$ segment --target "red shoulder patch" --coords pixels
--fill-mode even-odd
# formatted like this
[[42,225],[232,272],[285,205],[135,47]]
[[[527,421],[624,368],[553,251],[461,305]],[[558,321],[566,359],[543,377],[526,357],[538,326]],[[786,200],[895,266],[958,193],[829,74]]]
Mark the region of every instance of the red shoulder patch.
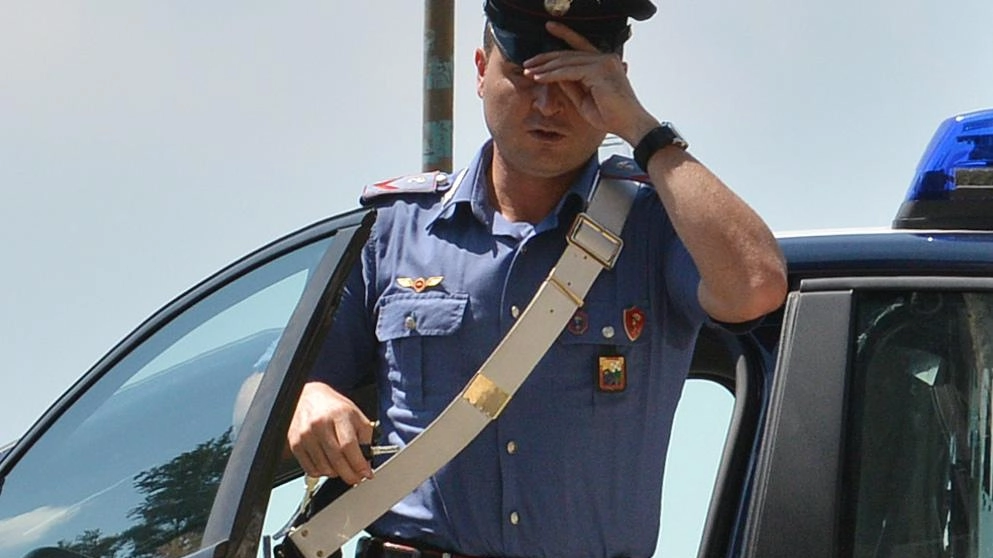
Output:
[[438,193],[444,192],[451,186],[449,174],[439,171],[434,171],[420,174],[394,178],[366,186],[361,194],[360,201],[363,205],[368,205],[371,201],[385,196],[401,194],[415,194]]

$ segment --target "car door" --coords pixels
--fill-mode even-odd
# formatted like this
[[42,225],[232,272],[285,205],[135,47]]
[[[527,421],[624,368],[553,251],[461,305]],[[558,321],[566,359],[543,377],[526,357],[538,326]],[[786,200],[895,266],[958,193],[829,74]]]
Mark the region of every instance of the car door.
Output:
[[327,334],[339,290],[366,237],[374,214],[358,211],[316,224],[278,241],[237,262],[170,303],[131,334],[76,383],[13,447],[8,449],[0,462],[0,557],[116,558],[120,557],[243,556],[255,553],[270,488],[278,475],[287,424],[321,338]]
[[[768,399],[768,380],[773,368],[782,320],[782,312],[774,312],[747,334],[736,335],[719,327],[706,327],[698,337],[687,383],[677,411],[677,419],[673,426],[673,439],[667,456],[660,538],[655,556],[682,556],[719,557],[728,556],[738,536],[737,523],[741,510],[748,500],[757,434]],[[704,388],[723,394],[727,403],[726,411],[696,396],[695,392]],[[707,431],[712,431],[718,436],[708,439]],[[697,507],[705,513],[694,517]],[[693,470],[691,474],[684,472],[684,468]]]
[[787,303],[782,340],[768,408],[762,429],[750,504],[743,520],[744,538],[734,555],[862,558],[909,557],[981,557],[993,553],[993,461],[991,455],[993,412],[993,279],[979,277],[854,277],[805,280]]

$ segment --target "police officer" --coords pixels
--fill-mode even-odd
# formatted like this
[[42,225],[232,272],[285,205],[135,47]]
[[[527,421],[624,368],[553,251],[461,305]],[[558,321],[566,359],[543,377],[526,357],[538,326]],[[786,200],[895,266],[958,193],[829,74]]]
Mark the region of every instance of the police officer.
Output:
[[[378,386],[379,421],[388,443],[404,445],[425,429],[463,387],[514,323],[564,248],[566,232],[600,174],[624,175],[653,185],[640,190],[623,230],[624,247],[614,269],[601,273],[582,306],[501,415],[445,467],[368,528],[377,537],[363,545],[363,556],[430,556],[445,552],[473,556],[650,556],[656,543],[664,460],[671,424],[699,329],[707,322],[745,324],[781,306],[786,290],[784,263],[772,234],[754,212],[689,152],[685,140],[641,104],[627,78],[620,50],[630,34],[629,19],[645,20],[656,11],[649,0],[487,0],[483,47],[475,51],[476,85],[491,136],[464,171],[453,177],[432,172],[366,188],[363,201],[378,208],[378,217],[358,268],[351,274],[315,376],[304,388],[289,431],[290,448],[308,474],[334,476],[353,484],[373,474],[359,447],[373,436],[370,420],[342,393],[372,379]],[[635,147],[635,158],[601,166],[595,155],[606,133],[613,133]]]

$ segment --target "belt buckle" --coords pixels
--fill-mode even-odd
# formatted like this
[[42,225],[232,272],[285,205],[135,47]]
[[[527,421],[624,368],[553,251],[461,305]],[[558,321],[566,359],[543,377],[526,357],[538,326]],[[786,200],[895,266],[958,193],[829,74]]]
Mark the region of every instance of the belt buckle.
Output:
[[[383,541],[382,544],[382,554],[384,558],[390,558],[394,556],[401,558],[426,558],[425,553],[417,548],[406,545]],[[428,554],[432,556],[439,556],[442,558],[452,558],[454,554],[447,552],[433,552]]]
[[383,558],[390,558],[394,556],[400,558],[422,558],[422,554],[420,550],[416,548],[383,540],[382,547]]
[[575,219],[567,239],[569,243],[575,245],[606,269],[612,269],[623,247],[623,242],[620,237],[597,222],[585,213],[579,213]]

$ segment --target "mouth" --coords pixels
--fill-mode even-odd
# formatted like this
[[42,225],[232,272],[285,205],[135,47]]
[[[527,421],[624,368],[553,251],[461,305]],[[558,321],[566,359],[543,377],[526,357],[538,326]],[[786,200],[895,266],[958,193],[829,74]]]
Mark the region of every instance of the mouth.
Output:
[[564,139],[566,135],[556,130],[545,128],[534,128],[529,131],[530,136],[542,142],[555,142]]

